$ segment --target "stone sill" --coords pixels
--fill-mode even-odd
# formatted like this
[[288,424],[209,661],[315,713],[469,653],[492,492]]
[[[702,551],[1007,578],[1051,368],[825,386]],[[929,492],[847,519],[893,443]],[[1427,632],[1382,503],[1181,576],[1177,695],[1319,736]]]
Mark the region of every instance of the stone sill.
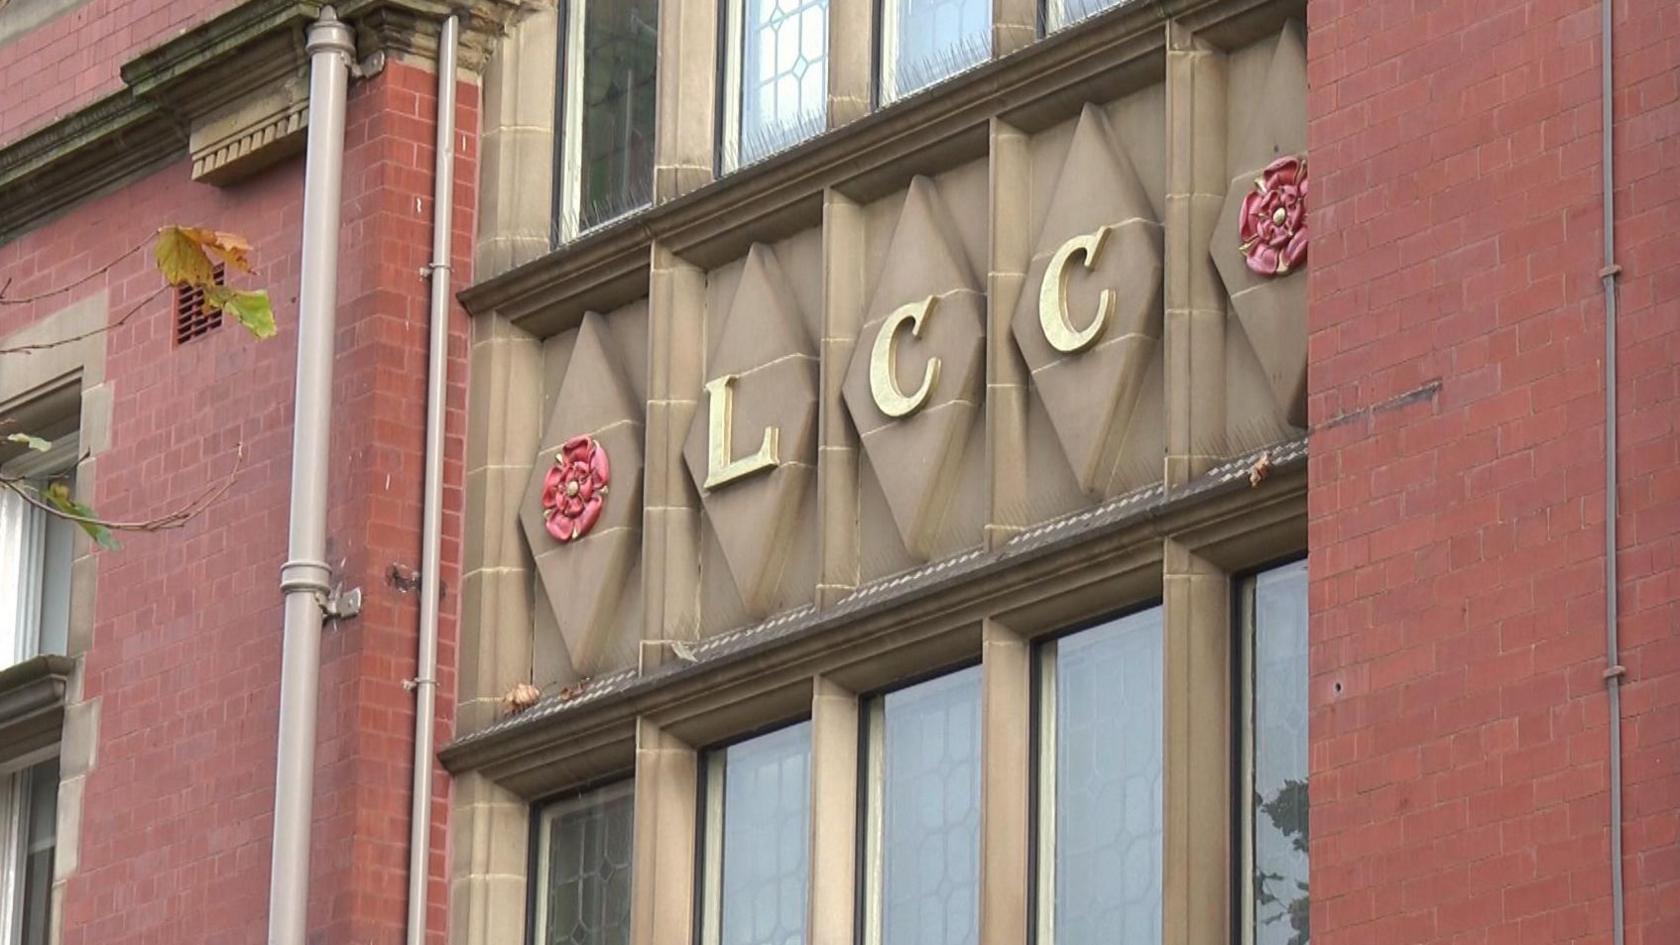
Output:
[[60,741],[69,679],[77,664],[74,659],[59,655],[39,655],[0,671],[0,767]]

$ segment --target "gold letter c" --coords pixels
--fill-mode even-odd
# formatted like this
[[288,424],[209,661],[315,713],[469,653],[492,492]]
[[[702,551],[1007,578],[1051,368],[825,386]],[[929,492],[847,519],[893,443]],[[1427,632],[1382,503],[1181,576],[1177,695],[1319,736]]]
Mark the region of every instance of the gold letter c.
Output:
[[872,397],[878,408],[888,417],[900,418],[920,409],[929,398],[940,373],[941,359],[932,356],[927,363],[920,386],[913,394],[907,395],[898,388],[896,368],[896,339],[900,328],[909,323],[911,337],[920,338],[925,317],[931,312],[938,297],[930,296],[920,302],[906,304],[893,311],[885,320],[873,343],[869,365],[869,374]]
[[1069,265],[1076,254],[1082,254],[1084,268],[1088,271],[1093,269],[1113,227],[1103,226],[1093,233],[1067,240],[1053,255],[1046,269],[1041,286],[1039,305],[1039,317],[1045,338],[1052,347],[1063,353],[1076,353],[1093,345],[1100,337],[1117,302],[1114,289],[1105,289],[1100,293],[1097,315],[1084,330],[1076,330],[1069,322],[1066,297]]

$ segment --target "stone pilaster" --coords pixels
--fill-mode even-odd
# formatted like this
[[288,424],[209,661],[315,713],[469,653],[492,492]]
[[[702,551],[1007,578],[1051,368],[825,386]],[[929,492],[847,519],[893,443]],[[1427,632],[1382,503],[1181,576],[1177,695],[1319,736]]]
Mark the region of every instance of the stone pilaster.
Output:
[[1167,451],[1164,474],[1168,486],[1182,485],[1202,474],[1225,454],[1225,343],[1226,317],[1221,280],[1207,251],[1225,199],[1226,116],[1224,56],[1177,22],[1167,23],[1167,197],[1165,225],[1165,340],[1167,420]]
[[1023,289],[1032,252],[1031,242],[1030,157],[1028,136],[995,118],[990,126],[990,196],[992,212],[987,281],[987,333],[985,417],[990,474],[988,478],[988,520],[984,530],[986,548],[995,549],[1027,524],[1025,463],[1027,410],[1030,393],[1028,372],[1013,339],[1010,324]]
[[982,629],[982,749],[983,767],[981,788],[980,945],[1017,945],[1028,940],[1028,874],[1030,826],[1029,798],[1033,765],[1030,753],[1032,648],[1029,641],[989,618]]
[[649,307],[649,399],[647,410],[643,543],[644,638],[658,640],[697,638],[699,628],[701,532],[699,498],[686,473],[682,450],[699,403],[705,347],[705,274],[657,243],[652,249]]
[[698,758],[694,749],[643,718],[638,723],[636,735],[632,904],[630,942],[634,945],[661,945],[693,941],[693,898],[694,894]]
[[1176,541],[1167,540],[1163,550],[1165,660],[1164,673],[1165,716],[1163,938],[1165,945],[1226,945],[1230,935],[1231,820],[1231,714],[1230,575]]
[[819,606],[829,606],[856,587],[859,580],[858,505],[859,449],[840,390],[856,344],[864,303],[864,229],[862,208],[847,198],[831,190],[824,193],[823,237],[824,255],[822,337],[821,346],[818,479],[819,485],[820,572],[817,597]]

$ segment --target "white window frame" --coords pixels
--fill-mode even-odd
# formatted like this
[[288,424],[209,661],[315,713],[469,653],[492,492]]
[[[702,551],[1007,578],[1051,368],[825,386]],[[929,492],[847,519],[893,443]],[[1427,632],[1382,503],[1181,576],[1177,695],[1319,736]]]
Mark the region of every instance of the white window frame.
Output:
[[1255,751],[1256,739],[1254,725],[1256,640],[1258,632],[1257,621],[1256,592],[1260,578],[1272,571],[1304,563],[1303,558],[1272,565],[1241,577],[1236,583],[1239,604],[1236,631],[1240,684],[1235,688],[1234,697],[1240,704],[1239,721],[1238,783],[1232,797],[1239,808],[1238,819],[1240,834],[1235,843],[1240,872],[1238,880],[1240,925],[1239,945],[1255,945],[1256,893],[1255,882],[1255,804]]
[[585,12],[588,0],[567,0],[564,4],[562,31],[563,55],[560,80],[561,115],[559,177],[555,184],[558,193],[556,230],[558,242],[564,243],[581,235],[581,198],[582,186],[581,171],[582,91]]
[[[24,914],[21,899],[23,879],[30,850],[27,850],[32,780],[36,767],[59,756],[59,747],[55,744],[14,760],[0,771],[0,944],[17,945],[22,941]],[[55,825],[54,848],[57,844],[57,830]]]
[[742,145],[741,147],[744,51],[744,12],[745,0],[724,0],[724,23],[722,127],[723,138],[720,144],[720,166],[722,173],[732,173],[741,166]]
[[[38,655],[40,648],[45,585],[46,543],[49,514],[10,490],[0,493],[0,550],[0,670]],[[0,472],[8,476],[41,481],[73,469],[77,457],[78,435],[73,432],[57,439],[47,451],[28,451],[0,467]]]
[[[558,198],[554,202],[557,218],[553,225],[554,241],[558,247],[645,209],[648,203],[629,207],[610,217],[583,226],[581,198],[583,188],[582,173],[582,148],[585,27],[589,2],[613,3],[621,0],[562,0],[561,44],[564,51],[558,75],[559,87],[557,94],[560,107],[558,178],[553,185]],[[647,182],[651,192],[652,180]]]

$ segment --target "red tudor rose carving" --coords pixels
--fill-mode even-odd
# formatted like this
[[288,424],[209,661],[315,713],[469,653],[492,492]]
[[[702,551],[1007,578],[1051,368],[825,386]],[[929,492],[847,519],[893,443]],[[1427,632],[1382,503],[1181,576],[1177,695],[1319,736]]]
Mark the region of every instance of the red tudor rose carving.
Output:
[[569,542],[588,533],[600,516],[610,479],[610,465],[606,451],[590,436],[575,436],[564,443],[545,479],[541,497],[546,529],[559,542]]
[[1305,161],[1291,156],[1277,159],[1266,167],[1253,192],[1244,197],[1240,219],[1240,248],[1251,271],[1266,276],[1282,276],[1297,268],[1304,262],[1307,252],[1308,230],[1305,218],[1308,183]]

